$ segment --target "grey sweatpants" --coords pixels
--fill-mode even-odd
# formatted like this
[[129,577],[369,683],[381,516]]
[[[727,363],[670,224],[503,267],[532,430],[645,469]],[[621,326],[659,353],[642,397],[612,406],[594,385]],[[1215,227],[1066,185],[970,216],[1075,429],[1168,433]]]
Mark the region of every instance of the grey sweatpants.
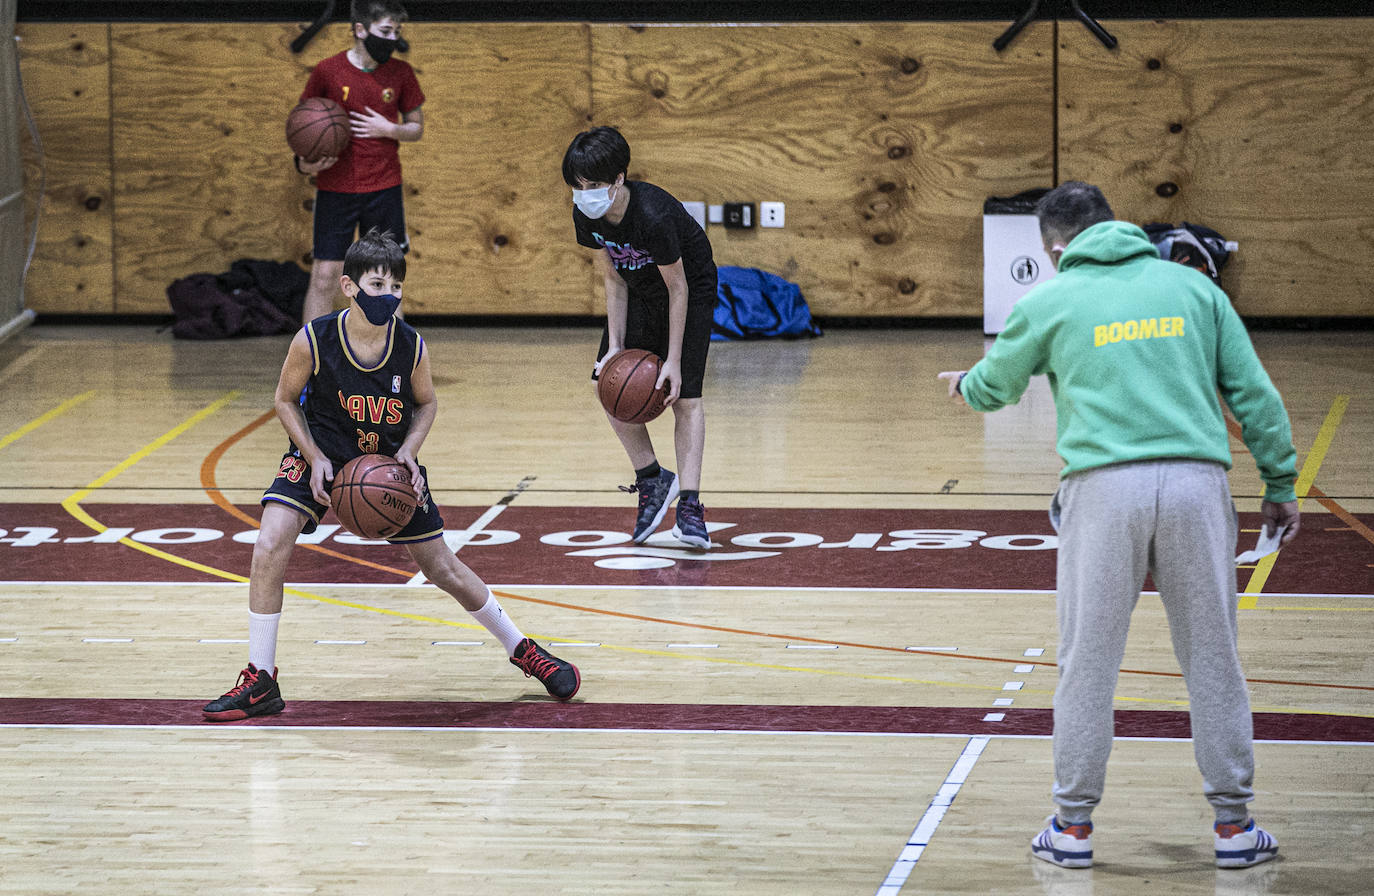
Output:
[[1225,470],[1220,464],[1187,460],[1163,460],[1116,465],[1072,474],[1062,481],[1055,501],[1059,516],[1058,568],[1059,678],[1054,700],[1053,750],[1055,770],[1053,794],[1062,824],[1085,823],[1101,798],[1113,736],[1113,696],[1126,645],[1130,617],[1148,572],[1152,574],[1166,610],[1173,647],[1187,685],[1195,757],[1204,781],[1204,792],[1219,822],[1242,821],[1253,796],[1252,720],[1247,690],[1237,650],[1235,551],[1238,531]]

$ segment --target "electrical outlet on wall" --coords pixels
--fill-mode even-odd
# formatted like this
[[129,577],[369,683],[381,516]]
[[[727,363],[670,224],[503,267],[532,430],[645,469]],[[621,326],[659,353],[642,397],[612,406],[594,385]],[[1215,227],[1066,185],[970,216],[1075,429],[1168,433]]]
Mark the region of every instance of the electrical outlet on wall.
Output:
[[759,226],[765,228],[783,228],[785,224],[785,204],[781,202],[761,202],[759,206]]
[[738,203],[726,202],[723,207],[724,217],[723,223],[726,228],[741,229],[749,229],[755,226],[754,208],[753,203]]

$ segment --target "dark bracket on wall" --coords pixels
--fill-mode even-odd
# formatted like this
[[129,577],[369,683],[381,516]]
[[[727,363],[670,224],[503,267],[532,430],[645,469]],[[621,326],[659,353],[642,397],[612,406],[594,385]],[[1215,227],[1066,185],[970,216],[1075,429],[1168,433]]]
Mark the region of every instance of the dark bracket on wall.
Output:
[[327,0],[324,11],[301,32],[290,44],[290,49],[293,54],[301,53],[314,37],[329,21],[333,15],[335,7],[335,0]]
[[[1083,10],[1078,0],[1070,0],[1070,12],[1108,49],[1114,49],[1118,44],[1117,39],[1089,14]],[[994,50],[1001,53],[1024,28],[1036,17],[1039,7],[1039,0],[1032,0],[1030,5],[993,43]]]

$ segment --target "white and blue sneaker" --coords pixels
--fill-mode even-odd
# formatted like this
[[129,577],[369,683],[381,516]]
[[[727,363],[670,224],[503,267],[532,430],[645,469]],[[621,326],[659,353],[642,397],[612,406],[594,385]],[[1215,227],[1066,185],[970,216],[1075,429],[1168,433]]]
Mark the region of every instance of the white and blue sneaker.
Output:
[[678,503],[676,513],[676,524],[671,532],[674,538],[694,548],[704,551],[710,548],[711,543],[704,517],[705,509],[699,500],[681,499]]
[[672,502],[678,497],[680,486],[678,478],[673,472],[666,469],[660,469],[660,473],[655,477],[637,480],[632,486],[619,486],[621,491],[639,493],[638,508],[632,538],[633,544],[641,544],[658,530]]
[[1091,834],[1093,827],[1091,822],[1061,827],[1056,815],[1047,817],[1047,827],[1031,841],[1031,852],[1034,857],[1058,866],[1068,868],[1087,868],[1092,866]]
[[1216,865],[1220,868],[1242,868],[1252,866],[1275,858],[1278,852],[1277,842],[1268,832],[1257,826],[1252,817],[1243,824],[1227,823],[1217,823],[1214,828]]

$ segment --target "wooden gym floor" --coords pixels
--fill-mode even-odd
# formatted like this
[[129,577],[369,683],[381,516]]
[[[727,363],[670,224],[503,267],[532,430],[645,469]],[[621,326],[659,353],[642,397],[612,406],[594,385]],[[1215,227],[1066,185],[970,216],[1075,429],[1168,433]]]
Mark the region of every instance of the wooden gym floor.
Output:
[[[1056,661],[1052,534],[1044,512],[1056,484],[1053,406],[1042,382],[1018,406],[985,418],[946,401],[936,372],[969,366],[985,349],[976,330],[837,331],[815,341],[713,345],[703,497],[718,547],[701,560],[663,534],[641,549],[628,544],[633,498],[614,489],[632,477],[587,382],[596,331],[422,327],[434,356],[442,409],[423,453],[455,550],[496,589],[517,624],[581,666],[585,683],[573,704],[557,704],[507,664],[498,644],[389,546],[363,543],[329,527],[294,556],[278,656],[287,712],[247,723],[205,725],[198,707],[228,688],[246,661],[246,586],[256,506],[287,441],[269,408],[287,337],[186,344],[145,326],[36,326],[0,347],[0,791],[0,893],[561,894],[1368,894],[1374,856],[1374,353],[1371,333],[1256,332],[1255,343],[1291,409],[1305,501],[1301,538],[1279,556],[1239,570],[1242,649],[1256,715],[1257,818],[1281,840],[1281,860],[1247,871],[1217,872],[1184,713],[1187,705],[1156,596],[1141,597],[1118,690],[1118,732],[1089,871],[1063,871],[1029,858],[1027,844],[1050,810],[1050,713]],[[1247,453],[1233,440],[1243,549],[1254,545],[1260,484]],[[671,422],[652,424],[662,460],[672,465]]]

